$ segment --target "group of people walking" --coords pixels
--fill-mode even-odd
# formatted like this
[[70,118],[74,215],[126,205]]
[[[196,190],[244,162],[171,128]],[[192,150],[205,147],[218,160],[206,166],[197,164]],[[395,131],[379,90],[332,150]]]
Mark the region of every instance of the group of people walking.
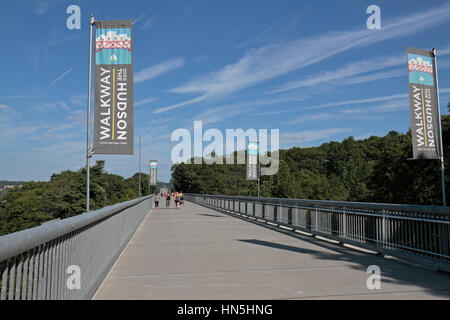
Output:
[[171,201],[174,200],[176,208],[179,210],[181,205],[184,203],[184,199],[183,194],[182,192],[171,192],[173,193],[167,192],[161,192],[160,195],[155,196],[154,200],[155,202],[155,208],[159,208],[159,201],[160,197],[165,197],[166,201],[166,208],[170,208]]

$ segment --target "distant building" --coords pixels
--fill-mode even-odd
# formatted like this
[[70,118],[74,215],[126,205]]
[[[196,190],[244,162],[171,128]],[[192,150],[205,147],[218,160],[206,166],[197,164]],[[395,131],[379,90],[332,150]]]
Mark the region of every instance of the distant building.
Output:
[[0,188],[0,192],[7,191],[8,189],[12,189],[18,187],[16,188],[20,188],[23,186],[21,185],[16,186],[14,185],[6,185],[2,188]]

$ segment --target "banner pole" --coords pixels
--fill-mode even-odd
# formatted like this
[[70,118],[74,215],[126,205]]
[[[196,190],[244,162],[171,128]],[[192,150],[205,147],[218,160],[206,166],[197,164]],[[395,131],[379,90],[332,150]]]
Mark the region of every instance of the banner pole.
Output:
[[258,179],[258,194],[257,196],[259,199],[260,195],[260,179]]
[[260,163],[260,152],[259,145],[260,141],[259,140],[257,141],[258,147],[258,154],[257,161],[258,177],[258,199],[260,196],[260,180],[261,176]]
[[141,136],[139,136],[139,199],[141,196]]
[[152,175],[152,171],[151,167],[148,171],[148,195],[151,195],[151,187],[150,182],[151,182],[150,180]]
[[89,55],[89,66],[88,95],[87,118],[87,136],[86,159],[86,170],[87,174],[86,179],[86,212],[89,212],[90,208],[89,203],[90,205],[90,160],[91,156],[90,139],[90,125],[91,103],[91,86],[92,64],[92,40],[93,26],[95,22],[94,16],[92,13],[90,16],[90,32]]
[[440,149],[441,171],[441,182],[442,188],[443,206],[446,206],[446,196],[445,175],[444,154],[443,144],[441,119],[440,108],[439,90],[438,79],[437,66],[436,51],[434,47],[432,50],[433,56],[436,79],[437,105],[439,122],[440,145]]

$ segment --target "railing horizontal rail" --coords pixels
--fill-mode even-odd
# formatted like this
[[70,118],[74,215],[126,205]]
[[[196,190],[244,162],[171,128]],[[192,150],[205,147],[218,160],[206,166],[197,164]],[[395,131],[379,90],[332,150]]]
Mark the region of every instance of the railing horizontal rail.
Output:
[[[0,300],[25,299],[31,300],[40,299],[86,299],[92,296],[100,283],[143,219],[153,205],[153,195],[143,197],[113,205],[65,219],[49,222],[40,226],[17,232],[0,237]],[[74,278],[70,275],[81,279]]]
[[396,211],[402,211],[414,213],[437,214],[447,215],[450,219],[450,207],[437,206],[413,205],[395,204],[360,202],[333,201],[325,200],[312,200],[306,199],[284,198],[255,197],[241,196],[234,196],[214,195],[215,198],[242,200],[250,200],[256,202],[265,203],[269,202],[276,203],[292,203],[296,205],[300,204],[307,205],[330,206],[330,207],[334,206],[364,209]]
[[230,213],[242,215],[278,225],[320,236],[369,249],[382,254],[387,254],[446,271],[450,271],[450,207],[368,203],[294,199],[290,199],[194,194],[186,194],[185,199]]

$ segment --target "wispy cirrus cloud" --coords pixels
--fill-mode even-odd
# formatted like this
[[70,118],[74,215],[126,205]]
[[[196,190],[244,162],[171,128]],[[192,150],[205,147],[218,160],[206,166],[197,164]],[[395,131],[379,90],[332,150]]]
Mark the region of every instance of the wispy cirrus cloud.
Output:
[[283,110],[268,111],[262,112],[257,112],[253,113],[253,115],[258,116],[265,116],[276,115],[283,114],[291,112],[298,111],[298,109],[285,109]]
[[[348,115],[353,114],[353,115],[367,113],[385,113],[409,110],[408,93],[403,94],[395,94],[386,96],[370,98],[341,101],[314,106],[306,107],[301,107],[295,110],[290,110],[288,111],[309,110],[320,109],[334,107],[345,106],[346,108],[337,112],[329,113],[310,114],[296,118],[286,123],[289,124],[294,124],[306,121],[310,121],[332,119],[340,119],[343,115],[348,120]],[[375,103],[378,102],[383,102],[378,104],[365,107],[348,108],[351,105],[358,105],[371,103]],[[450,93],[450,88],[441,88],[439,91],[441,97]],[[441,104],[441,108],[445,108],[445,104]]]
[[294,124],[307,121],[324,120],[331,119],[335,117],[335,114],[327,113],[320,113],[316,114],[311,114],[300,117],[288,122],[288,124]]
[[[385,96],[368,98],[361,99],[347,100],[328,103],[312,106],[305,106],[301,109],[309,110],[326,108],[333,107],[344,106],[358,104],[377,102],[384,101],[390,101],[400,99],[404,99],[408,98],[408,93],[401,93],[395,94]],[[438,93],[443,94],[450,93],[450,88],[441,88]]]
[[35,8],[35,12],[40,15],[45,14],[48,10],[50,5],[50,1],[46,0],[41,0],[37,2],[37,6]]
[[78,124],[78,125],[81,123],[85,123],[86,121],[86,116],[87,112],[86,111],[78,110],[74,110],[71,115],[69,115],[67,119],[72,122],[74,122]]
[[148,14],[148,12],[145,12],[142,14],[137,18],[132,21],[132,24],[136,24],[138,22]]
[[252,39],[240,44],[235,47],[238,48],[242,48],[252,44],[259,43],[264,41],[268,41],[272,37],[274,37],[269,35],[276,27],[278,23],[279,22],[275,22],[265,29],[255,37]]
[[248,50],[240,60],[217,71],[206,74],[183,85],[172,89],[170,92],[184,94],[200,94],[195,98],[154,110],[154,113],[160,113],[201,102],[211,98],[225,96],[279,76],[287,74],[351,49],[371,45],[383,41],[411,34],[419,30],[423,30],[436,25],[448,19],[450,12],[450,5],[439,6],[426,11],[395,18],[386,21],[382,29],[375,32],[364,28],[340,32],[332,32],[288,42],[279,43],[265,46],[255,49]]
[[0,104],[0,109],[9,109],[10,107],[6,105],[2,104]]
[[260,32],[257,36],[247,41],[236,46],[236,48],[242,48],[250,45],[259,44],[270,41],[271,40],[278,39],[284,34],[288,33],[294,29],[299,19],[304,15],[305,11],[301,11],[303,12],[297,13],[293,18],[286,20],[288,21],[279,19]]
[[52,87],[54,84],[66,76],[71,72],[72,72],[72,68],[71,68],[67,70],[61,74],[51,82],[48,88]]
[[408,99],[403,99],[395,101],[390,101],[390,102],[378,105],[365,108],[350,108],[339,111],[343,114],[368,113],[367,112],[383,113],[386,112],[393,112],[401,110],[408,110],[409,106],[409,104]]
[[156,98],[147,98],[149,99],[145,99],[134,103],[134,106],[137,106],[146,104],[152,102],[156,100]]
[[185,59],[181,57],[167,60],[147,68],[140,71],[135,74],[134,81],[137,83],[149,80],[166,73],[180,68],[185,64]]
[[[279,105],[288,102],[298,102],[307,99],[307,97],[277,97],[262,99],[257,99],[255,100],[237,103],[231,102],[217,107],[209,108],[205,111],[199,113],[194,116],[190,119],[186,119],[186,123],[191,123],[195,120],[199,120],[203,121],[204,125],[210,124],[223,121],[234,117],[238,115],[244,114],[248,113],[260,108],[273,105]],[[278,112],[279,110],[273,112]]]
[[320,140],[324,140],[352,131],[352,129],[348,128],[330,128],[326,129],[310,130],[298,132],[284,133],[280,135],[280,144],[283,145],[294,144],[298,145],[300,143],[311,142]]
[[[400,99],[393,99],[380,104],[375,105],[367,107],[348,108],[332,113],[326,113],[310,114],[294,119],[286,124],[294,124],[306,121],[310,121],[332,119],[336,120],[343,119],[347,120],[355,117],[360,118],[360,114],[371,113],[371,115],[376,114],[387,113],[401,111],[406,111],[409,107],[408,98],[404,97]],[[375,119],[372,115],[369,119],[373,120]]]
[[[20,121],[21,116],[11,108],[5,108],[2,113],[2,115],[0,118],[0,137],[2,137],[0,140],[0,147],[2,148],[15,147],[29,137],[34,135],[39,134],[41,127],[35,123],[25,123],[22,121]],[[8,150],[2,149],[3,153]]]
[[360,76],[355,76],[345,79],[341,79],[343,80],[336,84],[339,85],[337,86],[360,84],[370,82],[389,79],[407,75],[407,70],[404,68],[397,68],[390,71],[378,72]]
[[200,113],[189,119],[186,119],[185,124],[191,124],[195,120],[201,120],[204,126],[205,126],[232,118],[236,116],[250,112],[260,106],[257,102],[247,102],[245,103],[232,104],[228,105],[228,104],[217,107],[212,108]]
[[367,103],[382,101],[397,99],[405,98],[409,97],[407,93],[402,93],[400,94],[396,94],[378,97],[366,98],[362,99],[348,100],[334,102],[322,104],[314,106],[309,106],[302,108],[305,109],[319,109],[333,107],[348,105]]
[[441,94],[446,93],[450,93],[450,88],[441,88],[443,89],[439,89],[439,93]]
[[50,110],[48,109],[53,109],[59,107],[60,107],[66,110],[66,111],[70,111],[70,109],[66,102],[60,101],[56,101],[54,102],[48,102],[42,103],[37,105],[37,109],[44,112]]
[[[151,27],[155,21],[156,19],[156,15],[153,15],[153,16],[146,18],[140,28],[143,29],[147,29]],[[148,11],[142,14],[137,18],[132,21],[133,26],[135,24],[136,24],[148,15]]]
[[[267,92],[270,94],[284,92],[304,87],[309,87],[338,80],[341,82],[344,80],[352,80],[348,78],[368,72],[396,66],[405,63],[405,58],[398,56],[394,57],[385,56],[379,57],[351,63],[331,71],[322,72],[304,79],[290,82],[277,89]],[[365,79],[360,79],[361,83]],[[383,76],[388,76],[387,74]],[[358,81],[353,80],[354,82]]]
[[35,2],[34,10],[38,15],[42,15],[47,13],[50,8],[55,6],[59,4],[62,1],[58,0],[39,0]]
[[44,98],[48,98],[51,97],[45,94],[46,95],[20,95],[4,96],[0,97],[0,98],[9,99],[27,99]]
[[156,15],[154,15],[150,17],[145,20],[141,26],[141,29],[148,29],[153,25],[156,20]]
[[[284,92],[304,87],[309,87],[323,83],[339,80],[338,82],[334,82],[334,84],[339,86],[344,85],[361,84],[362,83],[387,79],[406,75],[407,71],[405,65],[405,56],[384,56],[356,62],[348,64],[340,68],[331,71],[323,72],[305,79],[290,82],[274,90],[267,92],[270,94]],[[439,69],[450,67],[450,61],[444,60],[439,63]],[[450,48],[441,49],[439,56],[444,56],[450,54]],[[390,68],[390,71],[386,71],[374,73],[369,72],[380,70],[386,68]],[[391,69],[397,66],[404,66],[399,68]],[[365,73],[370,73],[362,76]]]

